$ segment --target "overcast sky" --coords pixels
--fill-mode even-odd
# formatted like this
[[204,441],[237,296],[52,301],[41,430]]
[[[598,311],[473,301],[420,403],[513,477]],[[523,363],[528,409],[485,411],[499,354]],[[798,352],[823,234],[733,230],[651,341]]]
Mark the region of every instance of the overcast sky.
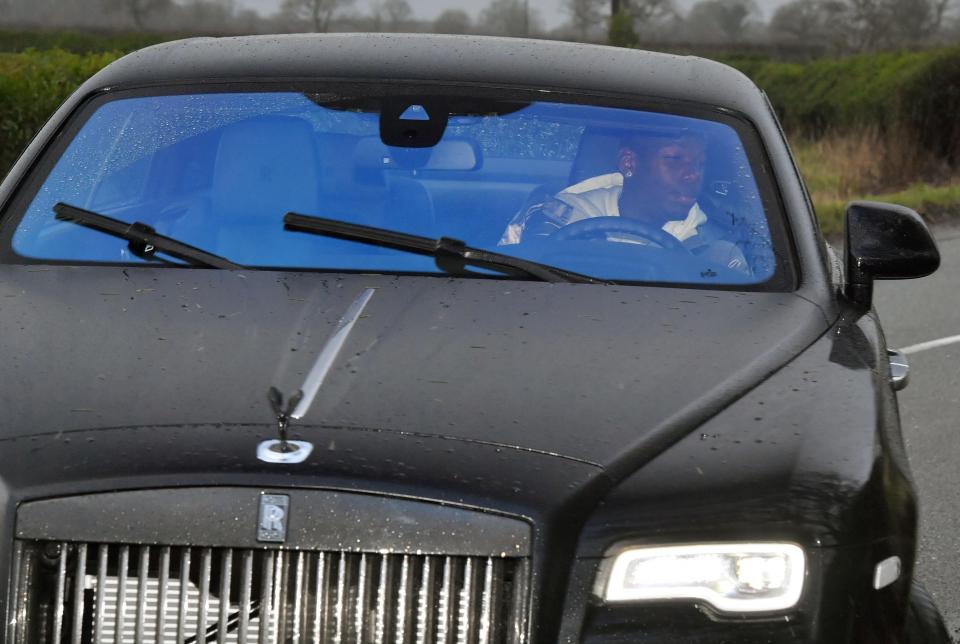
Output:
[[[464,9],[475,16],[482,9],[487,6],[489,0],[409,0],[417,18],[426,19],[432,19],[444,10],[454,8]],[[568,16],[563,10],[564,0],[530,0],[530,7],[538,9],[547,26],[554,27],[567,20]],[[238,0],[238,5],[253,8],[265,14],[273,13],[283,0]],[[756,0],[761,9],[768,13],[787,0]],[[366,11],[369,0],[356,0],[355,10]],[[677,4],[684,9],[688,8],[697,0],[677,0]]]

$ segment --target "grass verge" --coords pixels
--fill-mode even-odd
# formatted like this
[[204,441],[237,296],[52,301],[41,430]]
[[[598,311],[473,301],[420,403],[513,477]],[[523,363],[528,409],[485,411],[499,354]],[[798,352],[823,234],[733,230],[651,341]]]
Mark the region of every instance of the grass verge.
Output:
[[937,186],[921,183],[917,183],[903,190],[889,193],[852,197],[848,199],[818,199],[814,197],[815,209],[824,234],[831,237],[837,237],[843,233],[843,217],[846,204],[853,199],[867,200],[894,203],[914,209],[921,214],[928,223],[960,222],[960,184]]
[[902,131],[882,132],[873,127],[863,127],[813,140],[801,138],[791,141],[795,156],[813,200],[824,233],[832,238],[842,234],[845,206],[851,200],[867,200],[895,203],[917,210],[929,223],[960,221],[960,177],[956,170],[937,158]]

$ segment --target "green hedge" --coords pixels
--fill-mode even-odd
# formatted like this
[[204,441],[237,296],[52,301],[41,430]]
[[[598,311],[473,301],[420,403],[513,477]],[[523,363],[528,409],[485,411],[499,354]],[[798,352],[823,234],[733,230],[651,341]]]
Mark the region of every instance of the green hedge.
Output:
[[58,49],[80,54],[119,51],[130,51],[177,38],[177,36],[137,32],[107,32],[51,31],[26,31],[0,30],[0,52],[15,53],[33,49],[38,50]]
[[120,55],[114,52],[80,55],[58,50],[37,52],[33,51],[16,54],[0,54],[0,178],[4,175],[33,136],[56,109],[78,86],[97,71]]
[[[741,69],[767,91],[791,135],[819,136],[831,130],[869,125],[887,129],[899,128],[954,165],[960,161],[960,47],[925,51],[875,54],[836,59],[823,59],[804,64],[774,62],[760,57],[727,59],[723,61]],[[32,136],[57,107],[82,81],[119,56],[121,52],[156,40],[149,35],[115,36],[126,43],[110,40],[100,43],[118,45],[117,51],[77,54],[58,49],[0,54],[0,177],[4,174]],[[96,40],[96,36],[63,32],[32,34],[34,45],[38,38]],[[0,32],[0,49],[4,37],[11,38],[11,32]]]
[[805,64],[780,63],[761,59],[730,59],[723,61],[740,69],[768,93],[787,130],[795,134],[818,137],[832,130],[870,126],[887,130],[906,128],[904,134],[917,137],[921,143],[952,163],[960,162],[960,67],[960,47],[925,51],[868,54],[836,59],[823,59]]

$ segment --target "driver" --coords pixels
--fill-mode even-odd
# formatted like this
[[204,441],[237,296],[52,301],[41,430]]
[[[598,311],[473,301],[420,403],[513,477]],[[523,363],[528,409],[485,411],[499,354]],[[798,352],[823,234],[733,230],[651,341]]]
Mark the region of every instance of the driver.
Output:
[[[702,255],[733,270],[750,274],[750,266],[745,255],[745,245],[736,240],[749,237],[734,222],[724,226],[720,218],[710,218],[698,202],[703,182],[703,174],[706,157],[706,143],[702,136],[685,131],[674,134],[635,136],[626,139],[619,151],[618,172],[589,178],[526,208],[511,221],[499,242],[500,246],[515,244],[535,238],[548,237],[565,226],[585,219],[599,217],[625,217],[670,234],[696,255]],[[656,243],[645,237],[624,232],[606,233],[607,240],[643,244]]]

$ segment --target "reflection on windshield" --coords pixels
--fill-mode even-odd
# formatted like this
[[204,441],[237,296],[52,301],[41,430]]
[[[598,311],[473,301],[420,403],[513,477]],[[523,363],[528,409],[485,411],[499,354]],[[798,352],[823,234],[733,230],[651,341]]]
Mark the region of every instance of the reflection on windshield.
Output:
[[[705,285],[763,284],[776,274],[784,257],[772,242],[767,211],[743,142],[734,127],[712,120],[626,109],[542,102],[474,113],[459,108],[442,114],[447,126],[431,133],[443,136],[423,148],[386,146],[377,109],[346,109],[297,92],[181,95],[123,98],[102,103],[81,127],[25,211],[12,240],[14,251],[22,257],[65,261],[140,262],[123,241],[55,220],[52,207],[62,201],[127,222],[139,221],[165,235],[248,266],[426,273],[440,272],[430,258],[354,242],[306,235],[283,229],[284,214],[297,212],[431,238],[450,237],[477,248],[500,252],[602,279]],[[426,101],[403,110],[422,129],[433,125],[425,114],[438,108]],[[392,137],[413,136],[400,127]]]

